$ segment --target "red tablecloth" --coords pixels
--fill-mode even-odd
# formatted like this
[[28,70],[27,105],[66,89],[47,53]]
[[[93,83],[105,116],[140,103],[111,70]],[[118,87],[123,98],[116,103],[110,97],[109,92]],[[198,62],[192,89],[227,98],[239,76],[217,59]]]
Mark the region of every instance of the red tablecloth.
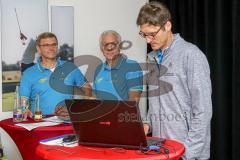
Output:
[[[54,137],[60,135],[73,133],[73,130],[72,125],[68,124],[62,124],[54,126],[45,127],[41,127],[34,129],[31,131],[29,131],[21,127],[17,126],[15,126],[13,122],[11,117],[11,119],[7,119],[2,121],[0,121],[0,127],[1,127],[6,131],[16,144],[24,160],[35,160],[42,159],[36,155],[35,151],[40,140],[45,139],[50,137]],[[33,122],[33,120],[29,120],[28,123]]]
[[157,160],[178,160],[184,153],[184,147],[182,144],[172,140],[167,140],[164,146],[169,149],[169,153],[168,155],[163,153],[159,154],[157,154],[153,152],[149,152],[149,156],[141,153],[137,150],[129,150],[105,148],[89,147],[84,146],[70,147],[54,146],[50,146],[42,144],[39,144],[39,145],[36,150],[36,154],[42,157],[43,159],[48,160],[77,160],[102,159],[100,160],[112,159],[117,160],[115,159],[140,160],[146,160],[150,159]]

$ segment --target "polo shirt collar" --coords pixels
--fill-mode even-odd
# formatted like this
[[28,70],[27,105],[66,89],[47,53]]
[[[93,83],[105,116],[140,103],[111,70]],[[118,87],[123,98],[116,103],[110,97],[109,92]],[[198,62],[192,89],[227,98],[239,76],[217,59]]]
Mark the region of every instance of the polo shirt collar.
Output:
[[106,60],[104,64],[103,62],[103,68],[107,70],[111,70],[116,69],[116,70],[120,68],[121,64],[125,61],[126,61],[127,57],[125,55],[121,54],[119,54],[118,58],[117,56],[117,61],[115,65],[113,67],[109,67],[107,63],[107,62]]
[[[44,70],[50,70],[48,69],[43,66],[42,66],[41,62],[42,64],[42,57],[40,56],[37,61],[37,65],[39,70],[41,71],[39,72],[44,72]],[[57,59],[57,62],[55,67],[57,67],[61,65],[61,61],[59,56]]]
[[[174,46],[179,39],[181,39],[180,35],[179,34],[178,32],[177,34],[173,34],[173,41],[172,42],[168,47],[163,50],[161,50],[162,53],[165,57],[169,52]],[[157,51],[152,51],[154,52],[150,52],[148,56],[154,57],[157,56]]]
[[173,40],[171,44],[161,52],[165,55],[167,55],[169,52],[174,46],[176,42],[177,41],[182,38],[180,36],[177,32],[177,34],[173,34]]

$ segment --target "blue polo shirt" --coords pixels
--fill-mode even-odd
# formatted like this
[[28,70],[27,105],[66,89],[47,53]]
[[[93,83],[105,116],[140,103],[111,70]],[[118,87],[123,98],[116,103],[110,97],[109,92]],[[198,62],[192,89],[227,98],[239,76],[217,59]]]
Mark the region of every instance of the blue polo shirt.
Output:
[[117,60],[117,63],[111,69],[107,64],[107,62],[100,64],[97,68],[94,75],[93,88],[94,91],[98,99],[115,100],[128,100],[129,97],[128,92],[132,90],[133,91],[142,91],[143,89],[142,70],[139,64],[135,61],[128,59],[124,55],[120,55]]
[[55,109],[56,105],[63,100],[73,98],[73,86],[82,87],[86,82],[85,78],[80,71],[73,63],[64,61],[58,59],[54,72],[46,68],[41,65],[41,59],[39,59],[37,63],[23,72],[20,83],[20,96],[28,98],[30,103],[31,111],[34,113],[35,102],[36,94],[39,94],[40,100],[40,106],[41,110],[44,115],[49,114],[53,114]]

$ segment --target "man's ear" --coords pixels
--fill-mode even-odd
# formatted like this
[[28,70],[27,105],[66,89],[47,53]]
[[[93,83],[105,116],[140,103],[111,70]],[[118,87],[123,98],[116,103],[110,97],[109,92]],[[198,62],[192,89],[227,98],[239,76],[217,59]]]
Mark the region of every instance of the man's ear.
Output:
[[37,51],[41,56],[41,54],[40,49],[38,45],[36,45]]
[[100,49],[102,53],[104,52],[103,49],[103,47],[100,43]]
[[165,30],[167,31],[171,31],[172,27],[172,23],[169,21],[167,21],[165,25]]

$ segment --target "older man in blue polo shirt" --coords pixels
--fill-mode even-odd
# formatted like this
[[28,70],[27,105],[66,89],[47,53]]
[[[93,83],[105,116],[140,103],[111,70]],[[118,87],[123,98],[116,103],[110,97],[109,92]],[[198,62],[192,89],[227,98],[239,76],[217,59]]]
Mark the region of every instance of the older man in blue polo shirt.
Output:
[[52,114],[54,113],[55,108],[58,103],[66,99],[72,98],[73,94],[73,86],[81,87],[86,96],[91,96],[91,87],[85,78],[77,67],[73,64],[69,62],[63,61],[57,58],[58,44],[57,38],[54,34],[49,32],[46,32],[39,35],[37,39],[37,49],[40,56],[37,63],[31,67],[25,70],[21,78],[20,87],[20,94],[21,98],[25,98],[29,100],[31,109],[26,108],[25,117],[26,119],[26,114],[31,115],[34,110],[36,95],[38,94],[40,98],[40,107],[43,115]]
[[120,50],[121,36],[115,31],[111,30],[107,30],[101,34],[100,39],[100,48],[103,54],[106,59],[106,61],[98,66],[96,70],[94,75],[93,88],[97,98],[99,99],[114,100],[126,100],[139,101],[143,87],[142,76],[142,72],[141,68],[137,62],[129,59],[124,55],[120,54]]

